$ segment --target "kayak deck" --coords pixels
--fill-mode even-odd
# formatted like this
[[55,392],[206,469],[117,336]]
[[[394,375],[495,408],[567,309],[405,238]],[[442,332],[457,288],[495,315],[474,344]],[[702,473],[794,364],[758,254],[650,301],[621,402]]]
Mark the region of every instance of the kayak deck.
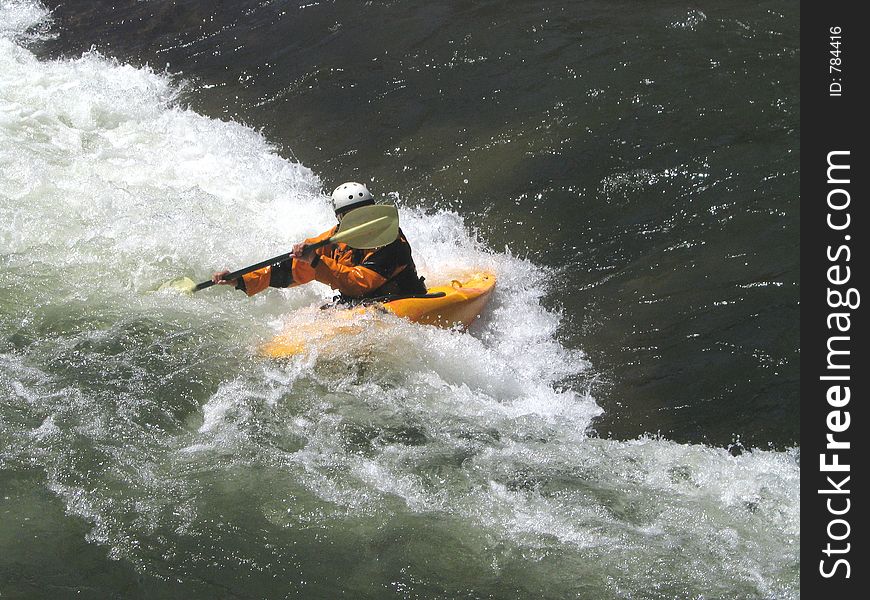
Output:
[[455,327],[468,328],[484,308],[494,290],[496,279],[493,274],[477,274],[464,281],[453,280],[450,284],[429,288],[427,293],[439,295],[431,298],[406,298],[344,310],[336,309],[330,311],[329,319],[289,326],[284,332],[262,346],[258,351],[261,356],[278,358],[296,355],[341,335],[352,335],[360,333],[365,327],[358,316],[375,311],[387,312],[416,323],[448,328]]
[[489,274],[479,274],[464,282],[453,280],[450,285],[438,286],[428,289],[429,294],[445,293],[439,298],[412,298],[395,300],[383,304],[383,309],[417,323],[434,325],[448,328],[460,324],[466,329],[478,316],[487,302],[495,286],[495,277]]

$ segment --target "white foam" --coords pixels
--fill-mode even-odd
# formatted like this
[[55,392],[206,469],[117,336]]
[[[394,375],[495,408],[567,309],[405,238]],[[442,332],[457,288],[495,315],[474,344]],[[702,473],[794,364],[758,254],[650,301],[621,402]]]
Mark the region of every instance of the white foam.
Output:
[[[221,382],[203,401],[201,424],[180,432],[141,422],[150,411],[163,414],[148,386],[107,380],[97,393],[59,381],[14,359],[0,363],[23,412],[40,425],[13,435],[46,444],[16,444],[14,459],[42,466],[69,510],[94,523],[93,540],[111,547],[112,555],[147,562],[139,543],[157,528],[183,530],[196,519],[192,486],[180,467],[196,458],[217,471],[251,455],[265,469],[291,473],[327,505],[357,516],[402,511],[437,514],[483,530],[500,544],[576,557],[578,566],[605,543],[609,551],[595,560],[626,576],[627,596],[656,582],[661,560],[688,582],[693,568],[706,577],[755,586],[763,596],[792,584],[781,572],[797,562],[799,539],[798,469],[793,453],[755,451],[733,458],[725,450],[647,439],[625,442],[590,438],[587,430],[601,411],[588,391],[564,383],[590,369],[582,352],[563,347],[556,337],[561,315],[542,304],[550,272],[507,252],[492,252],[473,234],[470,219],[451,211],[402,210],[402,225],[429,285],[481,271],[495,272],[499,282],[492,302],[470,334],[419,326],[380,316],[386,327],[372,327],[287,362],[251,361],[250,350],[281,325],[285,312],[307,306],[290,319],[317,319],[314,304],[329,292],[320,286],[264,294],[252,300],[224,288],[186,297],[144,291],[177,275],[207,276],[214,268],[241,266],[286,250],[290,243],[329,227],[333,221],[318,177],[304,166],[280,156],[262,135],[240,124],[207,118],[176,105],[177,83],[168,75],[120,64],[92,51],[77,59],[42,62],[8,39],[0,39],[0,240],[5,267],[0,278],[26,299],[14,327],[28,329],[27,319],[76,306],[105,320],[77,331],[78,322],[31,344],[32,355],[60,350],[74,356],[108,339],[130,342],[116,360],[146,383],[155,363],[167,371],[234,358],[243,365],[219,372],[203,371]],[[0,0],[0,32],[20,33],[46,15],[34,3]],[[148,318],[167,331],[138,345],[120,333]],[[75,453],[82,447],[105,453],[106,468],[76,471]],[[696,551],[704,542],[714,549],[679,564],[681,543]],[[192,336],[201,341],[183,347],[178,340]],[[52,398],[37,409],[33,397]],[[176,502],[183,508],[178,515],[166,509]]]
[[0,38],[16,39],[24,36],[29,29],[47,23],[50,13],[41,2],[30,0],[0,0]]

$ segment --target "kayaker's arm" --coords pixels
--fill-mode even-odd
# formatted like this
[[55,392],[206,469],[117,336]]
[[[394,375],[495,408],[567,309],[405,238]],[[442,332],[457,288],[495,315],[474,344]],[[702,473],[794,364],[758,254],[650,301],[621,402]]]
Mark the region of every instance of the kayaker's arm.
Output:
[[[286,288],[316,280],[329,286],[346,296],[361,297],[377,290],[404,268],[405,263],[397,264],[399,240],[368,254],[363,265],[349,266],[331,257],[335,247],[330,245],[320,247],[314,251],[306,251],[306,247],[330,238],[335,233],[334,229],[293,246],[294,257],[273,265],[247,273],[235,282],[235,288],[244,291],[248,296],[252,296],[270,287]],[[220,277],[228,272],[214,274],[214,283],[227,284],[234,282],[224,282]]]
[[248,296],[252,296],[270,287],[279,288],[291,287],[312,281],[314,277],[313,269],[308,265],[294,259],[289,259],[275,265],[246,274],[236,282],[236,288],[245,292]]
[[[236,282],[235,288],[245,292],[248,296],[252,296],[270,287],[285,288],[307,283],[315,279],[314,269],[308,263],[294,259],[288,259],[277,264],[254,271],[246,274]],[[313,244],[330,237],[334,234],[336,229],[334,228],[315,237],[307,239],[302,243],[294,245],[294,250],[301,246]]]
[[[348,265],[333,258],[330,254],[324,253],[314,258],[312,264],[316,279],[340,291],[344,296],[357,297],[368,296],[396,278],[401,273],[405,272],[409,264],[413,264],[410,253],[410,247],[401,234],[394,242],[368,253],[359,265]],[[419,283],[420,292],[425,293],[425,288],[417,279],[416,272],[412,269],[411,273],[415,284]],[[409,290],[413,285],[406,283]]]
[[337,290],[343,295],[353,297],[361,297],[380,288],[387,282],[387,278],[368,268],[361,266],[349,266],[342,264],[328,256],[320,255],[314,264],[315,280],[328,285],[332,288]]

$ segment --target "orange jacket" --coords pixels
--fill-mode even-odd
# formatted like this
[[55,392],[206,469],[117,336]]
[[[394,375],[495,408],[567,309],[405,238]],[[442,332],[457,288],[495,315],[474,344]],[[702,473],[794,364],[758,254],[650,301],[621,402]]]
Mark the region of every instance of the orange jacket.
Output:
[[[346,298],[359,298],[374,297],[390,294],[408,294],[425,293],[425,286],[417,275],[409,244],[400,230],[397,239],[390,244],[375,249],[365,250],[354,249],[342,243],[327,245],[315,251],[316,255],[311,264],[293,259],[244,275],[236,286],[251,296],[269,287],[290,287],[315,280],[328,285]],[[335,234],[337,227],[305,240],[304,244],[314,244]]]

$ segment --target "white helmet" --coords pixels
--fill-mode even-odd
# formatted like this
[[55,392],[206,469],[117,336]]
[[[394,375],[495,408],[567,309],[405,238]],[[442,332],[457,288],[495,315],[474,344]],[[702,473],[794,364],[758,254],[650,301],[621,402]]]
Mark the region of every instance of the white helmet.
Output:
[[337,187],[332,195],[332,202],[335,213],[349,210],[362,205],[374,203],[374,198],[364,185],[356,182],[347,182]]

